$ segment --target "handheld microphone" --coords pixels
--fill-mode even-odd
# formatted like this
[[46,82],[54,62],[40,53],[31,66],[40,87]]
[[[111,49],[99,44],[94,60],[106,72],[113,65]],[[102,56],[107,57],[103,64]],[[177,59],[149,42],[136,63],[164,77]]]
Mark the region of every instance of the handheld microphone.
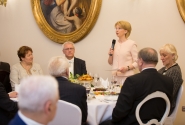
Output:
[[[111,47],[114,51],[114,48],[116,41],[117,40],[114,39],[113,38]],[[109,54],[109,56],[112,56],[114,54]]]
[[114,48],[116,41],[115,39],[112,40],[112,45],[111,47],[114,51]]

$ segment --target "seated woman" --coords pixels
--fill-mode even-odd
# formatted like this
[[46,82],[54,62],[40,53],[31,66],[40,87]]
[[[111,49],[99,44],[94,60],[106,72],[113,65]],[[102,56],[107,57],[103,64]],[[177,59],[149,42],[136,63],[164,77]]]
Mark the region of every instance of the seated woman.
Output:
[[16,87],[20,84],[20,80],[24,77],[31,75],[39,75],[43,74],[42,70],[39,64],[35,63],[33,63],[33,56],[32,54],[33,52],[31,48],[27,46],[24,46],[20,47],[17,53],[18,56],[20,60],[20,62],[16,64],[11,67],[10,77],[11,87],[12,85],[12,90],[15,90],[15,86]]
[[181,70],[179,66],[176,62],[176,61],[178,58],[177,52],[175,47],[171,44],[167,44],[165,45],[159,50],[160,56],[160,58],[164,66],[164,67],[159,70],[158,72],[162,74],[172,78],[174,83],[173,94],[173,98],[170,111],[170,115],[172,113],[176,105],[176,101],[179,89],[181,86],[183,82]]

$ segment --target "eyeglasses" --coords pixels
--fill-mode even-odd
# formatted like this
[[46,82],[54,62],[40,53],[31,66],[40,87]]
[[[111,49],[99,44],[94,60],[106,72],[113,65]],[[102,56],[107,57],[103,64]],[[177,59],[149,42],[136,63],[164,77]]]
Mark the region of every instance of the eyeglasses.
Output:
[[64,49],[65,51],[74,50],[74,48],[66,48]]

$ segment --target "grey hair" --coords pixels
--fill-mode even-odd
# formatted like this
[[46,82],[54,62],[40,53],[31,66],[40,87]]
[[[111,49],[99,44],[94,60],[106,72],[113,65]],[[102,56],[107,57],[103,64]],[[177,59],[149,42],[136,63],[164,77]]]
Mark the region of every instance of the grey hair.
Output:
[[54,56],[56,57],[52,57],[49,62],[48,66],[48,70],[49,74],[55,77],[57,77],[61,76],[64,72],[67,72],[65,71],[69,68],[69,64],[67,60],[64,56]]
[[170,44],[165,44],[164,46],[160,48],[159,52],[164,51],[170,54],[174,54],[174,60],[175,62],[178,58],[178,56],[177,51],[174,45]]
[[65,45],[68,44],[72,44],[75,50],[75,46],[73,42],[69,41],[68,41],[66,42],[62,45],[62,50],[63,50]]
[[158,55],[156,50],[152,48],[151,48],[147,47],[149,48],[144,48],[140,50],[138,54],[138,58],[141,58],[144,62],[148,64],[152,63],[153,64],[157,64],[158,62]]
[[58,86],[58,84],[54,77],[48,76],[37,75],[33,75],[22,79],[20,83],[19,93],[18,97],[19,103],[18,103],[20,110],[22,110],[32,112],[39,112],[44,110],[45,103],[50,100],[54,102],[59,95]]

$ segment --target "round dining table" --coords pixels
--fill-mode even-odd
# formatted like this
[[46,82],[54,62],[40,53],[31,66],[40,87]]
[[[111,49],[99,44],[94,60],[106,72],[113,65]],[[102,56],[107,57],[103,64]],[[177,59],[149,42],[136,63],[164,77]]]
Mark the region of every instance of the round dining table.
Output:
[[112,100],[107,100],[104,95],[99,95],[97,96],[96,96],[87,100],[88,110],[88,114],[87,121],[89,125],[98,125],[102,122],[108,120],[112,118],[112,113],[114,106],[115,108],[116,103],[116,99]]

